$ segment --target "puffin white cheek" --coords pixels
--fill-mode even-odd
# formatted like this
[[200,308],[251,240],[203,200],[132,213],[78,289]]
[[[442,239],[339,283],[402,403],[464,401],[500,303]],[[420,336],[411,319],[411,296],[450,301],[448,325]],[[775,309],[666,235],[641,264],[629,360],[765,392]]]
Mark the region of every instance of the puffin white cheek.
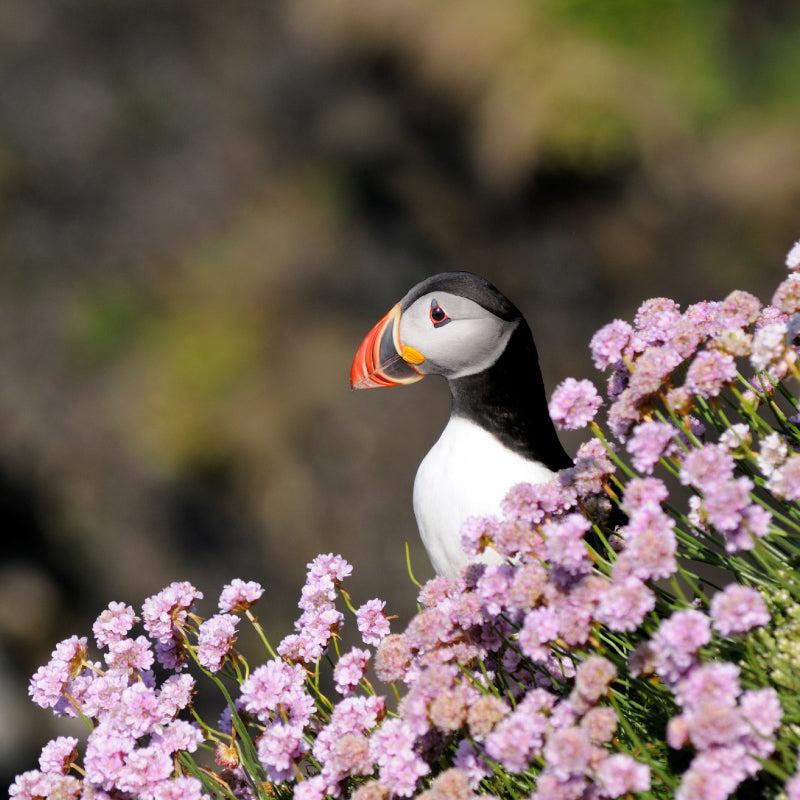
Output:
[[449,378],[457,378],[483,371],[492,365],[504,350],[509,335],[513,327],[494,317],[485,317],[478,319],[468,319],[454,320],[445,326],[431,330],[427,337],[427,349],[420,348],[428,361]]

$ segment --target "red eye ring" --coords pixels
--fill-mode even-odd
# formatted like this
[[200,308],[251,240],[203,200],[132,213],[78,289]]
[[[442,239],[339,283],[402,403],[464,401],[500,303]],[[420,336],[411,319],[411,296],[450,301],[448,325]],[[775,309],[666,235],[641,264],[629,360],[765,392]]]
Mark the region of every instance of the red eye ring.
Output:
[[429,312],[429,316],[431,321],[434,326],[439,326],[450,320],[450,318],[442,307],[437,303],[432,303]]

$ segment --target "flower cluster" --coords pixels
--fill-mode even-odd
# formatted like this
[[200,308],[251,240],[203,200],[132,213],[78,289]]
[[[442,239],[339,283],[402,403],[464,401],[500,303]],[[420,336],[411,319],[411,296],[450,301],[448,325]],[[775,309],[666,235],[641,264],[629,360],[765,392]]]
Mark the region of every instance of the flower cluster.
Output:
[[[264,592],[260,584],[236,579],[223,589],[215,612],[204,618],[198,605],[203,595],[187,582],[176,582],[144,601],[140,615],[124,603],[111,603],[92,626],[103,659],[91,657],[88,638],[66,638],[30,680],[32,701],[58,715],[80,717],[90,729],[86,742],[61,736],[44,746],[38,769],[19,775],[9,793],[20,800],[135,797],[150,800],[216,798],[321,800],[325,798],[463,800],[492,796],[516,800],[595,800],[633,797],[721,800],[735,795],[800,800],[800,407],[793,392],[800,341],[800,244],[787,257],[788,276],[766,307],[745,291],[683,309],[669,298],[648,299],[629,322],[616,319],[598,331],[589,343],[593,363],[609,373],[605,401],[590,381],[568,378],[553,393],[549,410],[558,427],[578,430],[590,426],[593,437],[579,447],[573,465],[540,484],[511,486],[496,515],[465,520],[461,544],[472,562],[455,578],[437,577],[418,587],[418,612],[401,627],[378,597],[355,606],[345,584],[353,568],[341,555],[322,554],[309,563],[294,629],[273,647],[253,611]],[[194,701],[195,685],[216,686],[226,700],[219,722],[206,722]],[[239,633],[249,624],[265,648],[255,662],[240,650]],[[342,635],[349,614],[361,640],[344,648]],[[607,433],[595,417],[606,402]]]

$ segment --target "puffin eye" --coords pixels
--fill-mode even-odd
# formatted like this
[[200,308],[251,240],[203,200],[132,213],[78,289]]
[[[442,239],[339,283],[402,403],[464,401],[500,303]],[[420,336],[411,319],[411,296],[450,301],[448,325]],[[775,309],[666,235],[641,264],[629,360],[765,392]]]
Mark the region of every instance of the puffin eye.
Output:
[[434,298],[430,305],[429,315],[434,327],[440,327],[450,321],[452,320]]

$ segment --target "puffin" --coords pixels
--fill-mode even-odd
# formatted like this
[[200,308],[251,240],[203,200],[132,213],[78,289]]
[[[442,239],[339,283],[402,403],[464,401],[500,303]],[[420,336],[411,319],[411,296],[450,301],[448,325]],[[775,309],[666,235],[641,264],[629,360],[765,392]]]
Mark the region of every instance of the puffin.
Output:
[[[413,485],[413,506],[420,536],[436,574],[455,578],[470,561],[461,544],[461,527],[468,518],[501,514],[501,504],[509,489],[520,482],[538,484],[549,481],[558,470],[571,467],[573,462],[563,448],[550,417],[536,346],[529,326],[517,307],[486,279],[467,271],[438,273],[418,283],[375,324],[358,347],[350,371],[350,386],[356,390],[414,384],[427,375],[441,375],[448,384],[451,402],[449,419],[441,435],[419,465]],[[488,551],[481,560],[499,560],[499,556]]]

